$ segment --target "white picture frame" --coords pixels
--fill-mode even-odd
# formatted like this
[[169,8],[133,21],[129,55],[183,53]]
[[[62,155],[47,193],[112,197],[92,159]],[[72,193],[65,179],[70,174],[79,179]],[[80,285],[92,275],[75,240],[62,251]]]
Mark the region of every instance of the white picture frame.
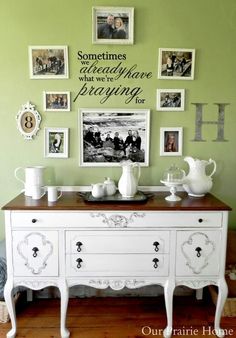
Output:
[[69,128],[59,128],[49,127],[44,129],[45,132],[44,137],[45,135],[44,148],[44,156],[48,158],[68,158],[69,138]]
[[149,141],[150,135],[149,131],[150,117],[150,109],[95,109],[81,108],[79,110],[78,117],[80,134],[79,145],[80,143],[79,166],[96,167],[109,167],[120,166],[120,162],[129,159],[134,162],[138,162],[142,166],[149,166]]
[[159,48],[158,65],[158,79],[179,80],[194,80],[195,60],[195,49],[173,48]]
[[160,156],[182,156],[183,140],[183,128],[181,127],[163,127],[161,128],[160,129]]
[[68,91],[44,91],[43,94],[43,105],[44,111],[52,111],[50,112],[58,111],[56,112],[63,111],[70,111],[70,92]]
[[69,75],[68,64],[68,46],[29,46],[28,49],[29,57],[29,61],[30,79],[68,79]]
[[134,8],[130,7],[92,7],[92,44],[134,44]]
[[185,109],[185,89],[157,89],[157,93],[156,110],[161,111],[184,111]]

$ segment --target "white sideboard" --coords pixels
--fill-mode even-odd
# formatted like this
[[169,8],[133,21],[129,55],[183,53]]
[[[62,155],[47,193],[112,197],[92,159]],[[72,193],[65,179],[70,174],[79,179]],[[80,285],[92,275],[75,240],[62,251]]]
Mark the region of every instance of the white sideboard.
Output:
[[5,299],[11,319],[12,328],[6,336],[12,338],[16,336],[17,326],[13,298],[13,289],[18,286],[25,286],[35,291],[50,286],[58,287],[61,294],[61,338],[69,337],[69,332],[65,327],[69,288],[76,285],[85,285],[102,289],[109,287],[117,291],[125,287],[134,288],[157,284],[163,286],[166,307],[167,325],[164,331],[164,337],[170,337],[172,333],[172,317],[173,293],[176,286],[184,285],[196,290],[211,284],[218,286],[219,294],[216,308],[214,328],[219,338],[224,336],[224,331],[220,329],[221,314],[227,295],[227,286],[224,278],[228,214],[231,208],[210,194],[200,198],[189,198],[186,193],[181,193],[182,201],[174,203],[165,201],[166,192],[153,192],[145,203],[87,203],[77,192],[65,192],[60,200],[55,203],[48,203],[46,196],[37,201],[21,194],[4,206],[6,238],[8,279],[5,288]]

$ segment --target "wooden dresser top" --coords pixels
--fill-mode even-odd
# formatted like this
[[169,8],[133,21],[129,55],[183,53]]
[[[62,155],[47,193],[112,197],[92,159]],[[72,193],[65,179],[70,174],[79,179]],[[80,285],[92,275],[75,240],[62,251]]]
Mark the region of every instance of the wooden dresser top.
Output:
[[231,211],[230,207],[211,194],[207,194],[203,197],[189,197],[186,192],[178,192],[178,195],[183,199],[178,202],[169,202],[164,199],[170,192],[155,192],[147,193],[147,201],[143,202],[86,202],[78,192],[63,192],[62,197],[56,202],[47,202],[47,195],[43,196],[40,200],[34,200],[30,197],[26,197],[23,193],[19,195],[1,208],[4,210],[22,210],[29,211],[33,210],[64,211],[68,210],[75,211],[98,210],[138,210],[161,211],[215,211],[220,210]]

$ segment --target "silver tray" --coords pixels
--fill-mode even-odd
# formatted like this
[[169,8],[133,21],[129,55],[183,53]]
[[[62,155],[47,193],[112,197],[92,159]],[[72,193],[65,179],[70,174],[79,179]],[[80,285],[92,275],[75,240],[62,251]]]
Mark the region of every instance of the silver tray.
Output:
[[115,194],[111,196],[104,196],[100,198],[96,198],[92,196],[91,192],[79,193],[80,196],[87,202],[104,202],[102,203],[109,202],[128,202],[132,203],[137,202],[143,202],[147,201],[148,196],[147,196],[143,193],[139,191],[134,195],[136,196],[129,198],[122,197],[122,195],[118,192]]

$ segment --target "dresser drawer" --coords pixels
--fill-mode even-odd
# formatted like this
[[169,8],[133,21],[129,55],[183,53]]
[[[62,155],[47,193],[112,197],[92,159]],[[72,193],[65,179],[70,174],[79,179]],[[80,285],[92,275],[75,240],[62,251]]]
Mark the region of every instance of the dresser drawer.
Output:
[[57,231],[12,231],[13,245],[13,268],[15,276],[58,276],[58,235]]
[[220,266],[221,238],[221,231],[177,231],[177,241],[176,264],[176,276],[201,276],[218,275]]
[[66,272],[68,277],[73,276],[146,276],[167,276],[169,269],[168,255],[142,254],[127,254],[129,255],[121,254],[86,254],[75,254],[71,255],[66,255]]
[[193,212],[187,211],[183,212],[173,211],[146,211],[144,212],[140,211],[136,212],[124,211],[109,212],[105,211],[98,212],[90,211],[83,212],[73,211],[52,211],[31,212],[21,211],[13,211],[11,214],[11,220],[13,228],[22,227],[60,227],[93,228],[114,228],[118,229],[127,228],[135,228],[180,227],[222,227],[222,212],[213,211],[211,212]]
[[76,253],[80,252],[84,254],[89,253],[89,254],[96,253],[169,253],[169,231],[100,231],[66,231],[66,253]]

